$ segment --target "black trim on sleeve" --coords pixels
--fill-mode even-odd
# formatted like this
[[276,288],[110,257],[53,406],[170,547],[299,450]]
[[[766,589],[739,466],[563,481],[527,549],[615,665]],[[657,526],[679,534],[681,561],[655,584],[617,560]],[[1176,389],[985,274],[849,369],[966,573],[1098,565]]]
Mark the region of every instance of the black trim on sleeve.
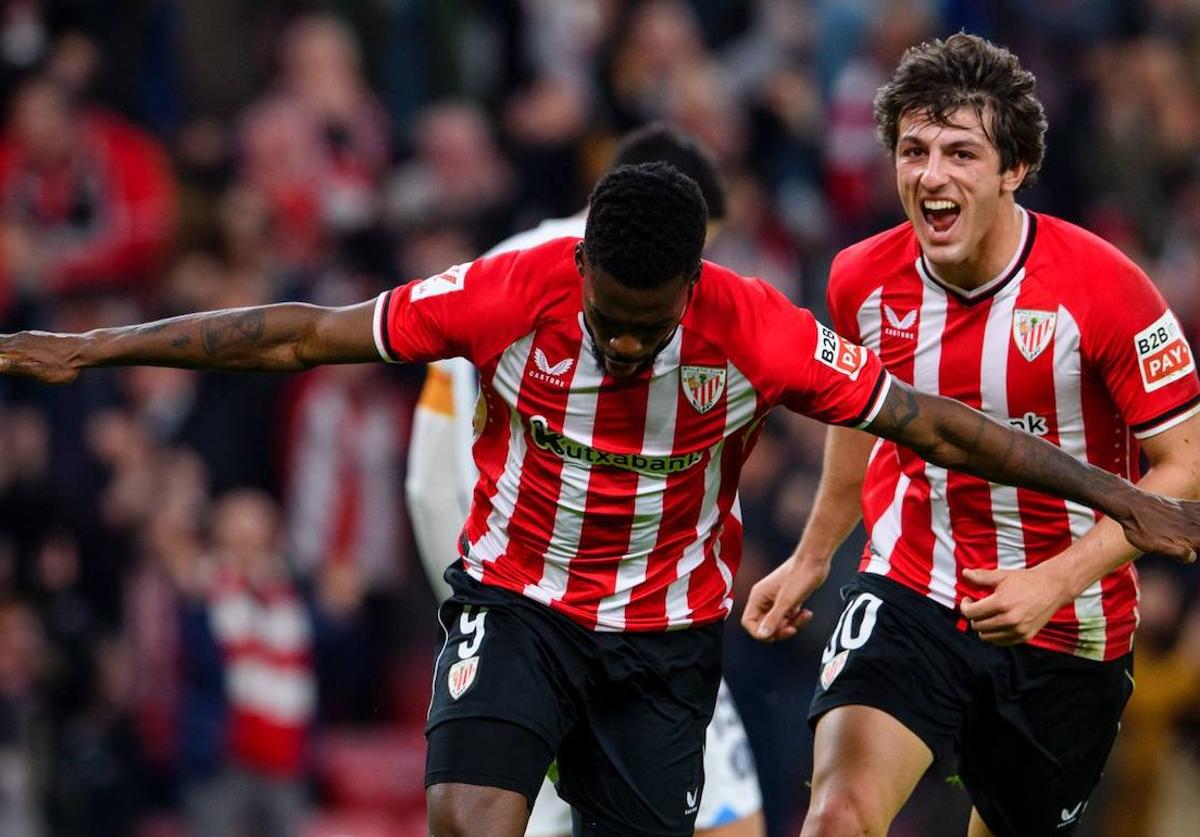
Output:
[[855,419],[845,425],[848,427],[857,427],[863,424],[872,410],[883,386],[886,381],[889,374],[886,368],[881,365],[880,373],[872,389],[870,397],[865,406]]
[[398,356],[390,339],[389,330],[389,313],[391,304],[395,289],[386,292],[380,318],[380,335],[382,344],[389,360],[396,362],[398,361]]
[[1191,399],[1166,411],[1162,414],[1150,420],[1129,426],[1130,431],[1136,434],[1152,429],[1191,409],[1200,403],[1200,394]]

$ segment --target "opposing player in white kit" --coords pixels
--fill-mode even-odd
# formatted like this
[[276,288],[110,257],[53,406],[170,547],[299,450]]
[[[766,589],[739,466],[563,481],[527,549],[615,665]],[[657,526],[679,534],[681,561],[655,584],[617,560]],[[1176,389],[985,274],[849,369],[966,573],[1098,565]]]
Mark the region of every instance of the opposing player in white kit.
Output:
[[[463,358],[455,358],[431,363],[414,417],[406,487],[410,516],[425,571],[440,601],[450,596],[450,588],[441,578],[449,562],[459,554],[458,539],[470,510],[471,494],[478,475],[470,450],[475,437],[472,425],[478,388],[476,369]],[[759,784],[750,745],[729,688],[722,679],[713,721],[708,727],[704,753],[705,784],[696,819],[697,833],[706,837],[756,837],[765,833]],[[658,122],[628,134],[616,148],[611,166],[666,161],[698,182],[709,209],[710,236],[723,217],[725,199],[714,160],[694,139]],[[542,784],[526,830],[527,837],[558,837],[571,834],[571,808],[559,798],[549,778]],[[528,248],[562,237],[583,238],[586,214],[582,211],[567,218],[545,220],[535,228],[513,236],[491,249],[487,255]]]

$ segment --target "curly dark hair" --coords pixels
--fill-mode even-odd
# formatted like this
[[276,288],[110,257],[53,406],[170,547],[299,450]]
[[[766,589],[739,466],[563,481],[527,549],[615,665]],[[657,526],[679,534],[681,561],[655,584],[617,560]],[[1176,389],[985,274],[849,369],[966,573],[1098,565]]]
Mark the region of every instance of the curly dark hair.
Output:
[[628,287],[649,288],[680,277],[690,278],[698,268],[706,236],[707,208],[698,184],[668,163],[655,162],[615,167],[602,177],[590,196],[584,240],[584,246],[588,261]]
[[894,155],[896,149],[900,119],[910,112],[926,112],[938,124],[949,125],[956,111],[965,106],[973,109],[1000,156],[1001,171],[1007,170],[1022,162],[1028,164],[1028,172],[1021,186],[1034,184],[1044,156],[1047,122],[1041,102],[1034,96],[1035,76],[1023,67],[1013,53],[981,37],[960,32],[944,40],[936,39],[908,48],[891,78],[878,92],[873,103],[879,138]]
[[710,220],[720,221],[725,218],[727,210],[726,192],[714,155],[697,138],[686,132],[661,121],[655,121],[622,136],[614,151],[611,167],[652,162],[668,162],[682,173],[696,181],[704,198]]

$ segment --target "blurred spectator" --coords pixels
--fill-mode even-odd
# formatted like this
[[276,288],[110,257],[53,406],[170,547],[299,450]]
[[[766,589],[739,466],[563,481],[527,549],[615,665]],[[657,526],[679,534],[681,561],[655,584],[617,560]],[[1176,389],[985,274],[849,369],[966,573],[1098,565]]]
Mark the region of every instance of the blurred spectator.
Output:
[[115,114],[75,102],[62,87],[44,76],[23,83],[14,96],[9,122],[0,144],[0,306],[8,306],[18,295],[41,301],[74,291],[142,288],[153,279],[172,230],[173,206],[171,175],[162,150],[150,137]]
[[323,614],[340,626],[333,645],[324,647],[319,663],[327,687],[322,696],[323,716],[331,720],[361,720],[378,715],[390,685],[388,670],[400,645],[397,627],[403,617],[395,601],[405,574],[402,558],[408,553],[403,501],[403,456],[407,444],[412,402],[389,384],[380,366],[325,367],[308,374],[298,386],[288,421],[286,487],[289,550],[300,575],[316,592]]
[[265,494],[242,490],[220,497],[212,514],[213,551],[197,564],[172,564],[182,597],[181,636],[188,667],[182,755],[189,833],[198,837],[228,837],[244,830],[269,837],[290,837],[298,833],[305,817],[306,802],[303,781],[308,764],[309,735],[316,708],[316,685],[313,673],[313,630],[310,616],[292,581],[280,552],[281,535],[278,509]]
[[247,184],[259,191],[268,208],[274,245],[285,263],[298,267],[315,267],[341,237],[363,230],[375,222],[378,210],[375,186],[389,161],[389,134],[382,109],[362,77],[359,52],[349,30],[334,17],[303,17],[291,24],[283,36],[280,74],[272,94],[251,108],[244,121],[242,131],[242,174]]
[[44,637],[34,611],[24,603],[12,600],[0,603],[0,799],[0,834],[38,837],[45,833],[41,802],[46,776],[39,771],[47,762],[49,745],[46,711],[41,684],[44,671]]
[[829,123],[825,136],[827,166],[825,187],[842,232],[853,237],[874,233],[882,227],[878,220],[881,215],[891,216],[894,211],[885,208],[895,204],[893,168],[886,156],[880,154],[873,112],[875,92],[885,82],[906,48],[930,37],[934,26],[930,0],[903,0],[899,2],[874,3],[875,14],[867,25],[862,46],[834,79],[828,112]]
[[398,233],[431,223],[460,225],[470,234],[478,252],[489,247],[508,233],[509,217],[515,187],[512,168],[502,155],[485,115],[477,106],[462,102],[440,104],[425,111],[418,117],[414,132],[415,156],[398,169],[387,189],[387,209],[390,225]]
[[86,705],[64,724],[58,735],[48,809],[52,832],[63,837],[85,834],[95,837],[123,837],[135,831],[142,811],[144,786],[139,746],[130,709],[135,664],[130,647],[117,637],[106,637],[97,643],[94,675],[85,693]]

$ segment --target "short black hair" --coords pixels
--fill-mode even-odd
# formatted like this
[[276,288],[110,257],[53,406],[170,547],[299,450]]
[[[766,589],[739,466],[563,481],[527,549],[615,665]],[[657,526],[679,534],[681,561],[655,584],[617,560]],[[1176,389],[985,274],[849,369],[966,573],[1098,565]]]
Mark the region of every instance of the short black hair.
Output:
[[655,121],[628,133],[617,143],[610,167],[655,162],[666,162],[697,182],[707,206],[709,220],[720,221],[726,217],[727,207],[726,191],[715,157],[710,150],[691,134],[661,121]]
[[1042,104],[1035,96],[1035,76],[1023,67],[1013,53],[981,37],[960,32],[943,41],[936,39],[908,48],[891,78],[878,92],[874,101],[874,112],[880,139],[894,155],[896,149],[900,119],[909,112],[927,112],[935,123],[947,126],[957,110],[964,107],[973,109],[999,154],[1001,170],[1008,170],[1022,162],[1029,166],[1022,186],[1034,184],[1044,156],[1047,122]]
[[707,213],[705,202],[697,183],[668,163],[656,162],[615,167],[601,178],[590,197],[584,240],[585,251],[590,264],[601,268],[624,285],[641,288],[655,287],[678,277],[692,278],[698,268],[706,235]]

